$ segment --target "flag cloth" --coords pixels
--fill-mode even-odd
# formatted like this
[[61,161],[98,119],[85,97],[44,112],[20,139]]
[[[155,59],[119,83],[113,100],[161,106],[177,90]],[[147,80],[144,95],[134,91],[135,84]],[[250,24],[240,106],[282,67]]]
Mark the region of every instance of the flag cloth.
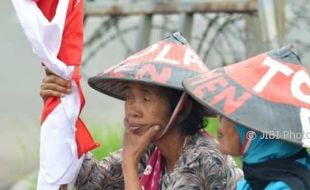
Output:
[[83,46],[83,1],[77,0],[50,0],[46,1],[36,0],[12,0],[15,9],[20,22],[25,33],[32,46],[33,51],[39,58],[41,62],[57,75],[65,79],[72,79],[72,93],[61,98],[50,97],[46,100],[43,111],[41,125],[40,150],[40,169],[37,188],[39,190],[58,190],[61,184],[69,184],[69,189],[71,188],[77,175],[83,160],[83,154],[92,149],[98,146],[94,141],[79,116],[85,102],[80,83],[79,67],[81,63],[81,58]]

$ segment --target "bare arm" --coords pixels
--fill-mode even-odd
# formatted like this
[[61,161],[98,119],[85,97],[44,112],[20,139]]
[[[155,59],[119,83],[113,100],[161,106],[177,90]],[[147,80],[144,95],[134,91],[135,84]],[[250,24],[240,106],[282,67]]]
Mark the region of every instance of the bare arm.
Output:
[[141,187],[138,174],[138,167],[134,165],[136,164],[130,163],[124,163],[123,161],[122,168],[124,174],[125,190],[141,190]]

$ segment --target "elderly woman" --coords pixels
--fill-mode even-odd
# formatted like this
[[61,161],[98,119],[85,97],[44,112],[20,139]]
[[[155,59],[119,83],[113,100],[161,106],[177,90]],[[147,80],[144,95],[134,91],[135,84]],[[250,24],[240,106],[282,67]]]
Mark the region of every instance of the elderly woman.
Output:
[[310,146],[308,135],[309,127],[310,101],[305,97],[309,97],[310,78],[302,66],[298,57],[292,50],[291,47],[285,47],[255,57],[236,64],[205,73],[184,81],[185,89],[191,94],[193,98],[200,102],[208,108],[212,109],[218,113],[220,122],[218,130],[219,149],[225,154],[240,155],[243,157],[243,169],[245,178],[240,181],[237,186],[237,190],[259,190],[263,189],[270,190],[287,190],[291,189],[306,190],[310,189],[310,158],[305,148]]
[[[183,92],[182,80],[187,77],[193,76],[207,69],[193,49],[186,45],[186,41],[179,33],[175,33],[166,39],[147,48],[128,58],[119,64],[88,80],[89,85],[100,92],[125,101],[125,116],[124,120],[125,130],[123,148],[98,163],[90,153],[86,155],[80,171],[76,181],[76,188],[81,189],[143,189],[147,190],[160,189],[233,189],[237,180],[242,174],[229,157],[223,156],[217,148],[213,139],[202,132],[201,118],[211,114]],[[50,75],[45,78],[41,88],[41,94],[44,99],[49,95],[58,96],[69,91],[65,81],[54,75]]]

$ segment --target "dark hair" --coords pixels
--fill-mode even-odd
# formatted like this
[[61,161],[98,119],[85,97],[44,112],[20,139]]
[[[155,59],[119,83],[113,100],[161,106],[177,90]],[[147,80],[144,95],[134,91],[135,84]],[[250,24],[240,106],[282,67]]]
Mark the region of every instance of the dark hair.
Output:
[[[180,123],[181,131],[185,134],[193,135],[199,132],[199,130],[200,130],[206,126],[207,125],[203,125],[203,118],[208,116],[207,114],[201,105],[197,102],[191,98],[190,97],[191,104],[192,102],[192,107],[190,112],[188,116]],[[206,124],[205,121],[204,124]]]
[[[189,114],[188,115],[179,125],[183,134],[193,135],[199,132],[199,130],[200,130],[206,126],[207,125],[203,125],[203,118],[209,116],[213,115],[207,111],[196,101],[190,97],[189,100],[188,104],[192,103],[192,106]],[[182,94],[182,91],[166,88],[167,95],[170,105],[172,112],[173,112]]]

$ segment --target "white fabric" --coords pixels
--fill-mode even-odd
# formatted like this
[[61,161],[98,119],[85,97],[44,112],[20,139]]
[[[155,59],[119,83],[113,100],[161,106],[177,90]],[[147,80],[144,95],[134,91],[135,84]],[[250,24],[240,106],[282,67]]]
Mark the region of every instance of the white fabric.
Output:
[[[76,84],[72,81],[72,93],[62,98],[60,103],[45,120],[41,127],[40,152],[40,169],[37,187],[37,190],[59,190],[60,184],[69,184],[69,187],[72,187],[81,165],[83,158],[78,159],[77,152],[77,146],[75,140],[75,125],[79,115],[80,105],[80,98]],[[61,43],[63,30],[68,6],[69,0],[59,0],[55,16],[51,22],[48,21],[37,6],[32,0],[12,0],[14,6],[21,24],[28,39],[31,43],[33,51],[46,66],[54,73],[66,79],[70,79],[74,70],[74,66],[67,66],[62,61],[57,58]]]
[[[300,111],[300,119],[302,127],[302,132],[303,133],[298,135],[300,136],[302,135],[302,146],[306,148],[309,148],[310,146],[310,114],[310,110],[305,108],[301,108]],[[297,138],[298,134],[294,134],[296,135],[293,137]]]

